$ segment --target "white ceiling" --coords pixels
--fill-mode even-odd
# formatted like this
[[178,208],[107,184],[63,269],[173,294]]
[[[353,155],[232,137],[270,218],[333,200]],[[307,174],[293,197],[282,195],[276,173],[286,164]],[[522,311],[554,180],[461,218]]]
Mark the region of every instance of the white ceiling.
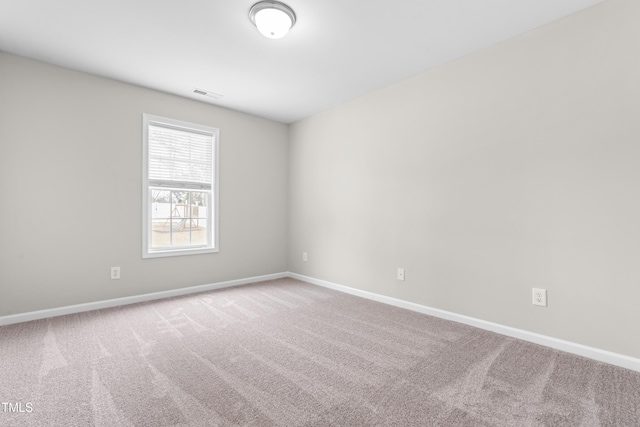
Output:
[[[0,50],[58,65],[230,108],[286,123],[291,123],[426,70],[477,51],[605,0],[283,0],[296,12],[298,22],[284,39],[272,40],[261,36],[248,18],[249,9],[258,0],[0,0]],[[220,100],[193,94],[194,87],[222,94]]]

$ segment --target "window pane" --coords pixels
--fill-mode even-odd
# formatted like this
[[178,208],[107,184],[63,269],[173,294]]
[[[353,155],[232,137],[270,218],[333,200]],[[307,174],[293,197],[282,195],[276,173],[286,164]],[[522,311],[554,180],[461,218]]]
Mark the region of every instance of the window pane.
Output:
[[[206,229],[207,228],[203,227],[194,228],[196,227],[192,228],[192,244],[195,245],[206,245],[207,243],[207,238]],[[204,220],[201,220],[202,223],[204,223]]]
[[152,221],[151,228],[151,247],[154,248],[169,246],[170,236],[170,223],[171,205],[170,201],[171,191],[150,188],[151,214]]
[[151,244],[152,248],[166,247],[170,246],[171,233],[170,224],[171,219],[152,219]]
[[171,192],[164,190],[151,189],[151,213],[152,219],[166,219],[170,218],[171,214],[171,202],[170,204],[171,196]]
[[209,193],[205,192],[191,192],[190,201],[191,199],[191,227],[192,231],[191,242],[194,245],[205,245],[209,243],[207,237],[207,210]]
[[190,246],[190,235],[189,218],[173,218],[172,221],[172,246],[179,247],[186,246]]
[[191,204],[190,212],[193,219],[196,220],[199,218],[207,218],[208,193],[204,192],[191,192],[190,202]]
[[176,218],[183,218],[188,217],[188,209],[187,209],[189,201],[189,192],[185,191],[172,191],[172,204],[173,202],[171,217],[175,219]]

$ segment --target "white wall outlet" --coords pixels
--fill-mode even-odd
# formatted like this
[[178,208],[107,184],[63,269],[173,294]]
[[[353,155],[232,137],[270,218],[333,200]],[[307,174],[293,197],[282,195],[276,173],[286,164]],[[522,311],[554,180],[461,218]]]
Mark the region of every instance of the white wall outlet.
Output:
[[404,281],[405,279],[405,269],[403,268],[398,268],[397,271],[397,280]]
[[542,306],[546,307],[547,305],[547,291],[548,290],[544,289],[533,288],[533,305]]
[[307,252],[303,252],[302,255],[302,259],[304,262],[308,261],[308,257]]
[[116,280],[120,279],[120,267],[111,267],[111,280]]

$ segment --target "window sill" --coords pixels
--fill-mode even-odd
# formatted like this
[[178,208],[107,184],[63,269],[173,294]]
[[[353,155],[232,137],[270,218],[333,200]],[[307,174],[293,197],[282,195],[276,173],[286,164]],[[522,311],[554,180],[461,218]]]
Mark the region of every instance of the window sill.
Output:
[[153,258],[159,258],[176,256],[197,255],[202,254],[217,253],[220,251],[216,248],[186,248],[182,249],[157,250],[153,251],[144,251],[142,255],[142,259]]

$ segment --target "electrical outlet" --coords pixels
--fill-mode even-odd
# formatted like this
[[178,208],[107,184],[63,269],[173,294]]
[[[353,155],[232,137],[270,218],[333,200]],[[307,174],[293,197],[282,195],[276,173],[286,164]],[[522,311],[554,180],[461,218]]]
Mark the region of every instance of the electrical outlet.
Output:
[[120,267],[111,267],[111,280],[116,280],[120,279]]
[[303,252],[302,255],[302,259],[304,262],[308,261],[308,259],[307,252]]
[[398,268],[397,271],[397,280],[402,281],[406,280],[405,279],[405,269],[403,268]]
[[542,306],[546,307],[547,305],[547,293],[546,289],[541,289],[533,288],[533,305]]

